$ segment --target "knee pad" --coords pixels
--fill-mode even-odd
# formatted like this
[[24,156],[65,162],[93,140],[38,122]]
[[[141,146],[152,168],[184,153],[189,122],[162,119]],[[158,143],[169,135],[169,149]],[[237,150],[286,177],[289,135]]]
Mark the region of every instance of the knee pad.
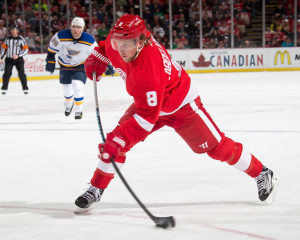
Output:
[[72,82],[72,86],[74,93],[74,97],[77,98],[82,98],[84,95],[84,83],[82,81],[78,80],[73,80]]
[[71,84],[62,84],[63,93],[65,98],[68,99],[69,99],[73,96],[73,92]]
[[232,139],[225,137],[224,137],[218,145],[211,151],[207,153],[210,157],[216,160],[223,161],[221,162],[226,162],[230,165],[233,165],[237,163],[242,153],[243,147],[241,143],[237,143],[232,140]]

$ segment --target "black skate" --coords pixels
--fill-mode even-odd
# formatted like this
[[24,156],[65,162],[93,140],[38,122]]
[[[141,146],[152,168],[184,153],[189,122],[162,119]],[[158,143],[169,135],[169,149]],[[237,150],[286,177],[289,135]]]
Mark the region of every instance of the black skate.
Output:
[[93,186],[91,186],[85,193],[81,195],[76,199],[75,204],[77,207],[74,212],[76,214],[78,214],[86,212],[92,209],[91,207],[94,203],[99,202],[103,193],[104,189],[100,189]]
[[259,176],[256,177],[255,180],[257,184],[258,190],[259,199],[264,202],[268,204],[270,204],[273,202],[279,181],[279,179],[274,175],[273,171],[265,167],[263,167],[263,169]]
[[74,104],[73,102],[71,106],[72,107],[66,107],[65,112],[65,116],[69,116],[71,114]]
[[82,112],[75,112],[75,119],[77,120],[82,119]]

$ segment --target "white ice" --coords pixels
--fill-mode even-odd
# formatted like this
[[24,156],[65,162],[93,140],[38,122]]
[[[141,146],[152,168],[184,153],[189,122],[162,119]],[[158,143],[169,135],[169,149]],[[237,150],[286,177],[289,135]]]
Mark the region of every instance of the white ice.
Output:
[[[163,240],[167,239],[178,240],[216,240],[266,239],[271,240],[300,240],[300,126],[300,87],[299,72],[257,72],[237,73],[191,74],[192,81],[197,84],[205,107],[219,127],[228,136],[245,144],[264,165],[272,169],[280,179],[278,190],[273,204],[269,206],[263,204],[258,200],[256,182],[247,175],[228,165],[211,159],[206,155],[196,155],[172,129],[164,128],[152,135],[129,152],[122,172],[135,192],[153,214],[157,216],[174,216],[177,224],[175,228],[165,230],[155,228],[154,224],[136,203],[117,176],[105,192],[101,201],[90,214],[81,216],[73,214],[75,199],[84,192],[97,164],[97,144],[101,141],[96,118],[92,81],[87,82],[83,120],[75,120],[73,113],[68,119],[64,115],[62,91],[57,80],[29,81],[30,95],[23,95],[20,82],[11,82],[7,94],[0,97],[0,240],[74,240],[78,239],[123,240]],[[104,77],[98,85],[101,118],[105,132],[111,131],[131,101],[125,90],[125,85],[119,77]]]

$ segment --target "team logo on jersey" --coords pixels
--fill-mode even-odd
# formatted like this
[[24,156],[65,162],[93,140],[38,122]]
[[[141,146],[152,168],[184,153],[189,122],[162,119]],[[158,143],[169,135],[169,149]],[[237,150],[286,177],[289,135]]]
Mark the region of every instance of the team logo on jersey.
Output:
[[126,82],[127,75],[126,74],[121,68],[116,68],[116,70],[125,82]]
[[68,54],[66,56],[70,59],[72,59],[72,57],[77,55],[82,51],[77,51],[67,48],[67,50]]

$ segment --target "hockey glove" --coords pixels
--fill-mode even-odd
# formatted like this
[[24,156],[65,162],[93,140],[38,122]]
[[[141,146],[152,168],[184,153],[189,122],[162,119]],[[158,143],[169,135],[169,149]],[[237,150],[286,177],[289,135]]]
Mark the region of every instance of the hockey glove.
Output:
[[112,65],[110,63],[107,67],[106,72],[105,70],[105,75],[109,75],[113,76],[115,72],[115,71]]
[[96,72],[96,80],[98,81],[100,80],[103,73],[105,72],[108,65],[110,61],[109,60],[106,56],[106,55],[99,47],[95,47],[91,54],[85,61],[84,65],[86,74],[89,79],[93,80],[92,73],[95,72]]
[[45,70],[51,73],[52,75],[55,69],[56,62],[55,58],[55,54],[48,52],[48,54],[46,58],[46,63]]
[[120,158],[125,160],[126,144],[126,142],[123,137],[115,133],[111,132],[112,133],[107,134],[107,138],[105,144],[99,144],[98,149],[99,147],[100,154],[100,158],[103,162],[110,163],[111,158],[118,161],[119,163],[120,159]]

